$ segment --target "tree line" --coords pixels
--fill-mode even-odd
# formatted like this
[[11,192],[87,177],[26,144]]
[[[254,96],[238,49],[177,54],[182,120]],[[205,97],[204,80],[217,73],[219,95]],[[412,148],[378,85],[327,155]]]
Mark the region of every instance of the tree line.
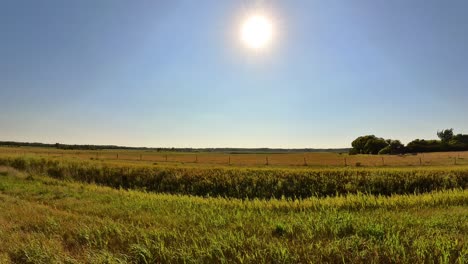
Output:
[[256,153],[254,154],[265,153],[271,154],[278,153],[300,153],[327,152],[344,153],[349,151],[349,148],[333,148],[321,149],[311,148],[293,149],[271,148],[186,148],[164,147],[134,147],[110,145],[90,145],[64,144],[58,143],[52,144],[33,142],[32,143],[26,142],[4,141],[0,141],[0,146],[11,147],[32,147],[53,148],[65,150],[135,150],[146,151],[169,152],[219,152],[233,154],[249,154]]
[[417,139],[410,142],[405,146],[400,140],[396,140],[380,138],[373,135],[360,136],[352,142],[352,149],[348,152],[352,155],[359,154],[399,154],[412,153],[433,152],[456,151],[468,151],[468,135],[464,134],[454,134],[453,129],[445,129],[437,132],[438,140],[431,140]]

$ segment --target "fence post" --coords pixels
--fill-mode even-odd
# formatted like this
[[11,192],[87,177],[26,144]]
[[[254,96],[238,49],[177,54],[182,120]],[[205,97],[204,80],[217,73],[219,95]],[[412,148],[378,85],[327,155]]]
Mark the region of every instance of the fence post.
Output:
[[420,167],[422,164],[422,159],[423,158],[419,157],[419,161]]
[[231,156],[229,154],[228,164],[231,165]]
[[142,159],[142,154],[140,154],[140,162]]
[[198,163],[198,155],[196,155],[195,163]]
[[454,165],[457,165],[457,157],[455,157],[454,160]]
[[346,168],[347,166],[347,160],[345,156],[344,160],[344,164]]
[[167,163],[168,160],[168,156],[166,154],[165,156],[165,160]]
[[119,158],[119,154],[117,152],[116,157],[118,161]]
[[266,155],[266,164],[264,165],[269,165],[268,155],[267,157]]
[[382,161],[382,165],[385,166],[385,164],[384,157],[381,157]]
[[304,157],[304,166],[305,166],[309,165],[307,163],[306,157]]

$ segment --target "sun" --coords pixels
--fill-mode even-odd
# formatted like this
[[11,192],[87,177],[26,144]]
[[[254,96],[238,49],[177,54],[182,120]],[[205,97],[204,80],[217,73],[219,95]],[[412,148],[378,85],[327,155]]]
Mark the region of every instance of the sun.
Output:
[[267,46],[271,42],[273,35],[273,25],[271,21],[268,17],[261,15],[252,15],[245,20],[242,25],[241,30],[241,38],[244,43],[249,47],[253,49],[261,49]]

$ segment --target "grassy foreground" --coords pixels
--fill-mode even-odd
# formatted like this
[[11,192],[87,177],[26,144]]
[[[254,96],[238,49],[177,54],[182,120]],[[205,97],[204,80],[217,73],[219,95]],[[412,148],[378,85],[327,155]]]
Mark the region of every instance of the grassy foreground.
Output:
[[312,198],[300,200],[245,200],[146,193],[137,191],[118,190],[89,184],[64,181],[42,176],[24,174],[3,166],[0,171],[0,263],[227,263],[340,263],[357,262],[380,263],[468,263],[468,190],[447,190],[417,195],[396,195],[387,197],[357,194],[327,198]]

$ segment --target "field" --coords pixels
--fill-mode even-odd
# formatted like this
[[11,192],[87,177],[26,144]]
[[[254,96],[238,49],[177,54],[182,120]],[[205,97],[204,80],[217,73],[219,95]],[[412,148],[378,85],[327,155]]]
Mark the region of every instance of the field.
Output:
[[102,150],[96,151],[74,150],[65,150],[45,148],[25,147],[0,147],[0,156],[25,156],[30,155],[51,158],[70,158],[82,160],[88,160],[95,159],[107,161],[112,161],[120,163],[125,162],[153,163],[182,164],[219,165],[250,166],[278,166],[282,167],[287,166],[332,167],[357,166],[369,166],[373,167],[388,166],[425,166],[468,165],[468,152],[453,152],[425,153],[414,155],[381,155],[377,156],[369,155],[349,155],[345,153],[335,153],[331,152],[315,153],[251,153],[189,152],[161,152],[150,150],[145,151],[141,150]]
[[[400,162],[390,166],[392,159],[418,159],[423,155],[402,157],[383,156],[388,163],[371,165],[371,161],[383,157],[351,156],[329,153],[286,154],[146,153],[135,151],[114,152],[110,151],[92,152],[60,151],[49,149],[7,149],[0,152],[0,263],[365,263],[468,263],[468,166],[464,165],[466,153],[437,153],[425,154],[425,163],[411,165]],[[362,164],[333,165],[324,157],[345,158]],[[292,164],[292,160],[305,156],[317,158],[317,165]],[[238,157],[237,163],[225,164],[210,161],[209,157]],[[269,156],[269,164],[248,163]],[[199,159],[190,161],[174,160],[179,156]],[[453,162],[440,165],[438,158]],[[164,161],[156,161],[156,157],[164,157]],[[175,159],[165,161],[165,155]]]

